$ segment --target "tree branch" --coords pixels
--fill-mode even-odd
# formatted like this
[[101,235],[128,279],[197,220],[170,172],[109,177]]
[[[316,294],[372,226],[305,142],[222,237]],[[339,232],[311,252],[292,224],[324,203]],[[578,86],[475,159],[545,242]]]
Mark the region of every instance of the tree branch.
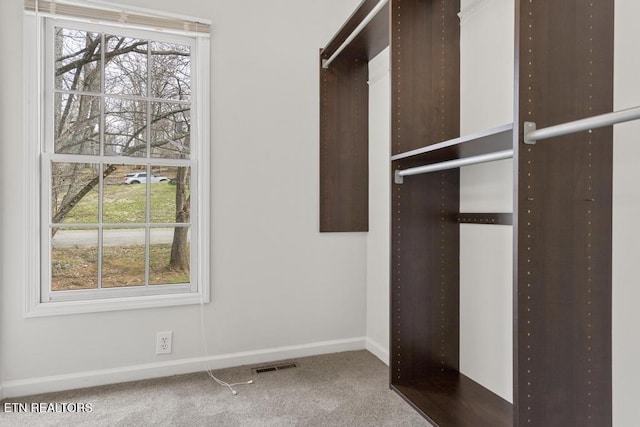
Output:
[[[93,54],[91,55],[65,65],[56,68],[56,76],[59,76],[75,68],[80,68],[89,63],[97,61],[101,59],[101,54]],[[140,41],[130,46],[123,48],[120,50],[115,50],[105,53],[105,62],[110,61],[114,57],[127,53],[134,51],[136,47],[143,45],[147,43],[147,41]]]

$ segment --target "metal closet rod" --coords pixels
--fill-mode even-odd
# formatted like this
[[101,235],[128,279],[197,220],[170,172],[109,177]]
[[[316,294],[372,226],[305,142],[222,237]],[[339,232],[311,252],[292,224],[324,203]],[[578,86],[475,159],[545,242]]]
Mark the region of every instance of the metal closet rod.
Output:
[[366,26],[373,20],[376,15],[388,2],[388,0],[381,0],[364,19],[354,30],[332,55],[327,59],[322,59],[322,67],[326,69],[347,46],[353,41]]
[[537,130],[535,122],[524,122],[524,142],[527,144],[535,144],[536,141],[570,134],[579,132],[608,126],[629,121],[640,119],[640,106],[627,109],[595,116],[549,127]]
[[477,164],[501,160],[508,159],[513,157],[513,149],[507,150],[458,159],[417,167],[395,171],[395,184],[403,184],[403,177],[406,176],[421,174],[451,169]]

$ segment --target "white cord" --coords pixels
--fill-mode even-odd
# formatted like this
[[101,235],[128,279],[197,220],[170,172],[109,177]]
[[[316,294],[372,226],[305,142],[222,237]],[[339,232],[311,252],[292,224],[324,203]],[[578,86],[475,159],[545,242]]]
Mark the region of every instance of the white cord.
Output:
[[204,360],[205,370],[210,377],[216,382],[220,385],[229,388],[233,395],[238,395],[237,391],[235,391],[233,387],[239,385],[253,384],[253,380],[237,383],[228,383],[219,379],[213,375],[208,363],[208,353],[206,343],[205,327],[204,318],[204,301],[201,295],[200,308],[201,334],[202,345],[205,358]]

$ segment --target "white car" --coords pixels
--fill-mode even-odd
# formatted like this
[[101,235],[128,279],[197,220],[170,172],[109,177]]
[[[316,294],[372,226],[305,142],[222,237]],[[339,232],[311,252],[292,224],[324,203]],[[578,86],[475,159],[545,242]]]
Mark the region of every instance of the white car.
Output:
[[[147,173],[128,173],[125,178],[124,184],[138,184],[147,182]],[[169,178],[162,176],[158,176],[150,175],[150,183],[164,182],[168,182]]]

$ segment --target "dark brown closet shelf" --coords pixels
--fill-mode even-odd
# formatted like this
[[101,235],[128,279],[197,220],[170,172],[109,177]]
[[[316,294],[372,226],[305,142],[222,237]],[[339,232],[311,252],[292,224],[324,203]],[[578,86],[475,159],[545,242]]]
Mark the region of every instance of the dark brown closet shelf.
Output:
[[[613,111],[614,0],[591,2],[562,2],[555,0],[515,0],[514,124],[460,137],[460,0],[364,0],[320,54],[320,232],[355,232],[368,230],[368,155],[369,115],[368,61],[389,45],[390,80],[391,178],[390,386],[436,426],[568,426],[603,427],[612,426],[612,259],[612,200],[613,133],[611,128],[570,135],[537,145],[525,145],[522,130],[525,122],[535,122],[539,128]],[[513,405],[460,373],[460,223],[513,224]],[[513,156],[513,213],[460,213],[460,166]],[[350,36],[355,28],[364,28],[357,36]]]
[[[368,232],[368,61],[389,45],[389,3],[385,4],[344,49],[340,50],[356,28],[360,27],[381,4],[378,0],[364,0],[331,40],[320,52],[319,58],[320,94],[320,213],[319,228],[321,232]],[[327,68],[327,62],[337,52],[335,59]]]
[[393,155],[391,158],[392,161],[408,159],[419,161],[424,165],[496,152],[513,148],[513,122],[499,127],[433,144],[413,150]]
[[448,371],[441,373],[434,373],[426,379],[394,384],[390,387],[408,402],[432,423],[441,427],[453,426],[458,427],[479,427],[484,426],[491,427],[510,426],[512,422],[512,407],[510,403],[464,375],[456,371]]
[[[344,50],[340,55],[349,56],[364,56],[369,59],[374,57],[389,45],[389,6],[388,2],[376,15],[373,19]],[[320,55],[321,59],[327,59],[335,53],[351,34],[378,4],[380,0],[365,0],[351,16],[322,50]]]

